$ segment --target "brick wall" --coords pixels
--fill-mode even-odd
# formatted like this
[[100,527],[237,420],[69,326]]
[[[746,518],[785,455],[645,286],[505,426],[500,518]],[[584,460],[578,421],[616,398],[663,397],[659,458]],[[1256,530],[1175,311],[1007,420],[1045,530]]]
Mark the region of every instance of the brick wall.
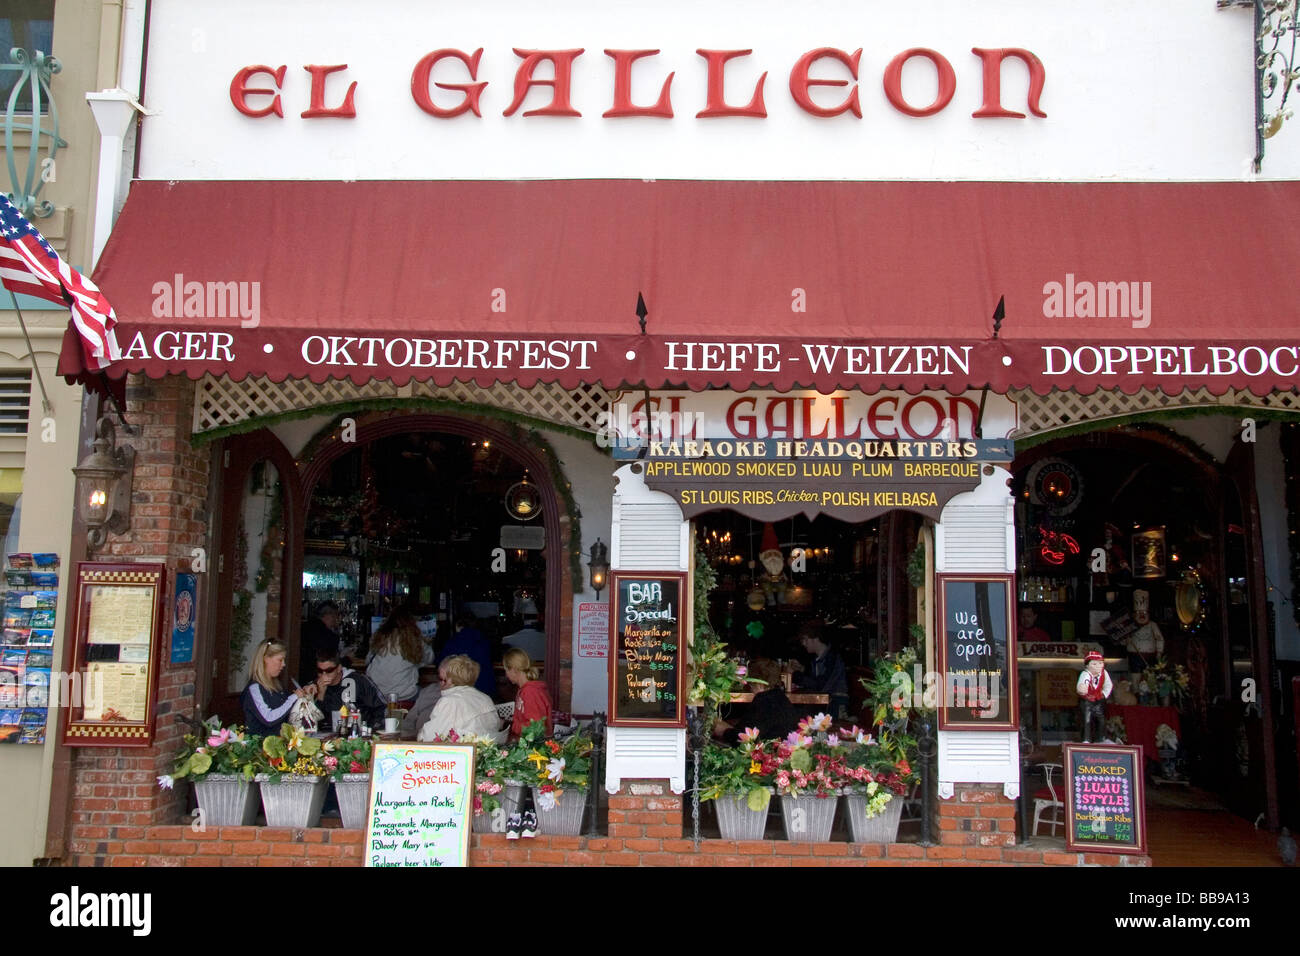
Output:
[[[766,866],[976,866],[1051,865],[1150,866],[1148,856],[1063,852],[1058,841],[1032,847],[1016,847],[1013,832],[975,827],[942,830],[945,837],[973,835],[976,842],[944,838],[938,846],[924,847],[914,844],[793,843],[781,840],[744,841],[702,840],[698,848],[682,831],[682,797],[669,792],[662,781],[634,781],[609,801],[609,836],[545,836],[508,842],[503,834],[473,834],[469,862],[476,867],[509,865],[741,867]],[[257,827],[222,827],[199,833],[186,826],[88,828],[76,843],[71,861],[79,865],[208,865],[361,866],[364,837],[361,831],[317,828],[303,830]],[[1004,815],[984,815],[988,809],[1001,809],[1006,802],[999,791],[971,786],[943,806],[973,809],[975,813],[941,815],[941,820],[1003,821]],[[1012,838],[995,844],[980,842],[981,835],[998,834]]]
[[[112,535],[96,558],[167,565],[168,602],[177,570],[187,570],[192,548],[205,545],[209,453],[192,448],[186,439],[191,429],[194,386],[182,376],[155,382],[133,375],[127,389],[127,419],[143,431],[130,437],[119,430],[119,443],[128,442],[137,450],[132,500],[132,526],[126,535]],[[169,664],[169,635],[164,635],[156,651],[161,657],[155,741],[150,748],[75,747],[72,752],[68,838],[70,853],[84,853],[86,847],[99,845],[113,831],[138,834],[157,825],[176,821],[184,812],[183,793],[158,789],[155,777],[170,772],[174,755],[181,745],[184,729],[173,717],[178,712],[190,713],[194,710],[196,674],[194,664]]]

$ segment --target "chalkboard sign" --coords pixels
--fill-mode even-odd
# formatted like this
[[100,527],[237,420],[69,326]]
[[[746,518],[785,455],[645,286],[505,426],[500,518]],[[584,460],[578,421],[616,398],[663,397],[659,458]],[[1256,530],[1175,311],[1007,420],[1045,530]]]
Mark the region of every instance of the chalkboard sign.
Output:
[[611,630],[609,723],[613,726],[685,727],[684,687],[684,662],[687,580],[685,572],[616,572],[611,573]]
[[939,703],[939,725],[941,730],[1018,730],[1015,652],[1011,639],[1013,582],[1011,575],[939,575],[938,579],[939,667],[943,680]]
[[1066,841],[1068,850],[1079,851],[1146,854],[1142,748],[1135,746],[1088,744],[1065,744],[1063,748],[1065,773]]
[[473,804],[474,750],[470,745],[419,743],[378,743],[374,744],[364,857],[365,866],[467,866]]

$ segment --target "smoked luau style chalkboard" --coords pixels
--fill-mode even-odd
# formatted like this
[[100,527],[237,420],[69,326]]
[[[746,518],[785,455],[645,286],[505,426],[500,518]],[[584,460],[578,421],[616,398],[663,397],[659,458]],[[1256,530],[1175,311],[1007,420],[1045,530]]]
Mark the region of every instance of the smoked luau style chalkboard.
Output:
[[1065,777],[1066,837],[1067,850],[1078,851],[1146,854],[1146,845],[1142,748],[1134,746],[1087,744],[1065,744],[1063,748]]
[[939,575],[938,579],[939,667],[943,680],[940,696],[939,726],[941,730],[1017,730],[1016,660],[1011,639],[1013,578],[1008,575]]
[[610,726],[685,727],[684,675],[685,667],[686,573],[650,571],[626,572],[614,571],[611,575],[611,636],[609,685],[610,689]]

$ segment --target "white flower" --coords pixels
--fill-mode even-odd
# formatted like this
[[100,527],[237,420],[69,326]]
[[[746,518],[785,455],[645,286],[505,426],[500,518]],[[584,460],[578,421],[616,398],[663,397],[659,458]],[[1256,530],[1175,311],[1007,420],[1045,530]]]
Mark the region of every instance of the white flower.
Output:
[[168,775],[157,776],[157,783],[160,788],[169,790],[173,789],[174,783],[173,776]]
[[547,764],[546,771],[547,778],[558,783],[563,779],[563,771],[565,767],[565,760],[563,757],[550,760]]
[[537,802],[538,808],[545,811],[553,810],[556,805],[556,794],[553,792],[539,792],[537,795]]

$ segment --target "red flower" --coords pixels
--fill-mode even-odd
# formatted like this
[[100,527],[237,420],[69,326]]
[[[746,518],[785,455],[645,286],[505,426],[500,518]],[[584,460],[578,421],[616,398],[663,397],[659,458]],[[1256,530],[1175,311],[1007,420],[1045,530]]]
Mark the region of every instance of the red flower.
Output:
[[549,740],[544,743],[553,754],[557,754],[561,751],[561,747],[553,740]]
[[365,773],[365,767],[360,763],[354,760],[350,763],[349,772],[352,773]]

